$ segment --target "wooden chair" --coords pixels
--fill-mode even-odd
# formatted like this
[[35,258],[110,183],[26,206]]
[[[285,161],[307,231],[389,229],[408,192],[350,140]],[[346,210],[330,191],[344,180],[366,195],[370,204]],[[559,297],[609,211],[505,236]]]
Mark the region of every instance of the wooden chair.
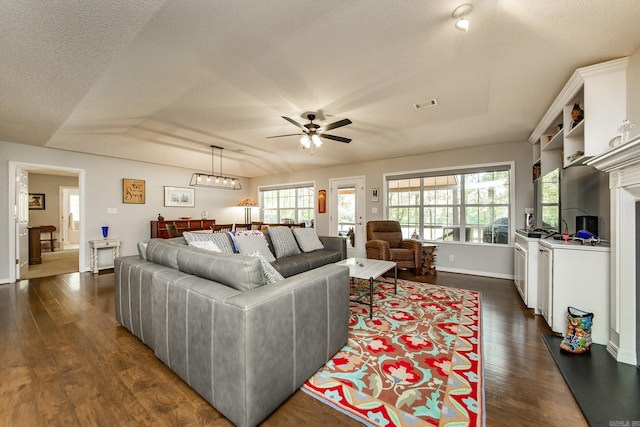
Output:
[[[54,236],[54,232],[56,231],[56,227],[52,225],[44,225],[40,227],[40,235],[41,249],[48,249],[52,252],[56,251],[55,250],[55,245],[57,240]],[[48,233],[48,237],[41,234]]]
[[416,240],[403,238],[401,226],[398,221],[382,220],[384,221],[369,221],[366,226],[367,238],[365,245],[367,258],[390,261],[394,261],[399,269],[413,269],[418,275],[422,265],[422,243]]
[[176,225],[175,224],[166,224],[166,228],[168,236],[168,238],[172,238],[179,237],[182,235],[178,230]]
[[219,232],[228,232],[233,230],[233,224],[215,224],[211,226],[211,228],[214,233]]
[[234,224],[234,231],[245,231],[250,230],[252,229],[251,224]]

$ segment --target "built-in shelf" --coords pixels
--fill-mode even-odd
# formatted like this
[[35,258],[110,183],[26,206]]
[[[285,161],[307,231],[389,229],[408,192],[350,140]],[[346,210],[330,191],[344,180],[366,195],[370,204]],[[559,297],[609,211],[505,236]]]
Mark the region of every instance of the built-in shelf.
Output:
[[567,137],[582,136],[584,135],[584,128],[585,120],[583,119],[575,126],[568,131],[566,135]]
[[[609,141],[618,134],[618,129],[626,116],[626,70],[629,58],[626,57],[577,69],[543,117],[539,124],[529,137],[531,143],[540,147],[533,152],[534,165],[539,163],[542,175],[558,167],[565,168],[576,165],[583,165],[585,161],[607,150]],[[576,104],[582,111],[582,120],[573,126],[575,115],[574,108]]]
[[561,129],[544,145],[540,148],[544,151],[555,150],[563,149],[562,148],[564,140],[564,134],[562,129]]

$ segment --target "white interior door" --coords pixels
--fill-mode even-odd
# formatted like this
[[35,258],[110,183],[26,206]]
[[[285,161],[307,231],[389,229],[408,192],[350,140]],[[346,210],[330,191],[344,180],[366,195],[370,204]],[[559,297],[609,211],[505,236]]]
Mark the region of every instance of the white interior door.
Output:
[[364,245],[366,241],[364,224],[366,223],[365,218],[365,178],[362,176],[349,178],[333,179],[330,180],[331,201],[330,205],[331,217],[330,221],[331,233],[335,235],[347,237],[347,251],[349,257],[355,257],[366,258],[366,253]]
[[17,256],[16,271],[16,278],[21,278],[28,272],[29,266],[29,241],[28,230],[29,214],[28,207],[29,203],[28,184],[28,173],[20,168],[16,169],[16,195],[14,209],[14,214],[16,227],[15,231],[16,235],[16,252]]

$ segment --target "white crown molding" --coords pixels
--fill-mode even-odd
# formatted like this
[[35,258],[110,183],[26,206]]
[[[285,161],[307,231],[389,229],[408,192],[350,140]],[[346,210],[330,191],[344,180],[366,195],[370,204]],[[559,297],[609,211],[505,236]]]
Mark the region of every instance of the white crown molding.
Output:
[[530,143],[534,144],[538,142],[543,133],[552,125],[558,115],[562,113],[563,107],[571,102],[576,95],[583,87],[586,79],[602,74],[626,69],[630,57],[624,57],[609,61],[576,69],[538,124],[528,139]]

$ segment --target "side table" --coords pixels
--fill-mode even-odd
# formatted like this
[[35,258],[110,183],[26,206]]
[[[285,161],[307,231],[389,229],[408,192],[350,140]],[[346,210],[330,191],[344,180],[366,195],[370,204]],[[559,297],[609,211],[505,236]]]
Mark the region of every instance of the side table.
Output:
[[[89,242],[91,254],[91,273],[96,274],[101,270],[113,268],[115,264],[115,260],[119,255],[119,251],[120,241],[111,239],[103,239],[99,240],[90,240]],[[98,258],[98,252],[102,249],[110,249],[112,252],[112,262],[107,265],[99,265]]]
[[435,264],[435,252],[438,246],[434,244],[423,243],[422,250],[422,264],[421,268],[420,275],[425,275],[430,273],[437,276],[437,272]]

